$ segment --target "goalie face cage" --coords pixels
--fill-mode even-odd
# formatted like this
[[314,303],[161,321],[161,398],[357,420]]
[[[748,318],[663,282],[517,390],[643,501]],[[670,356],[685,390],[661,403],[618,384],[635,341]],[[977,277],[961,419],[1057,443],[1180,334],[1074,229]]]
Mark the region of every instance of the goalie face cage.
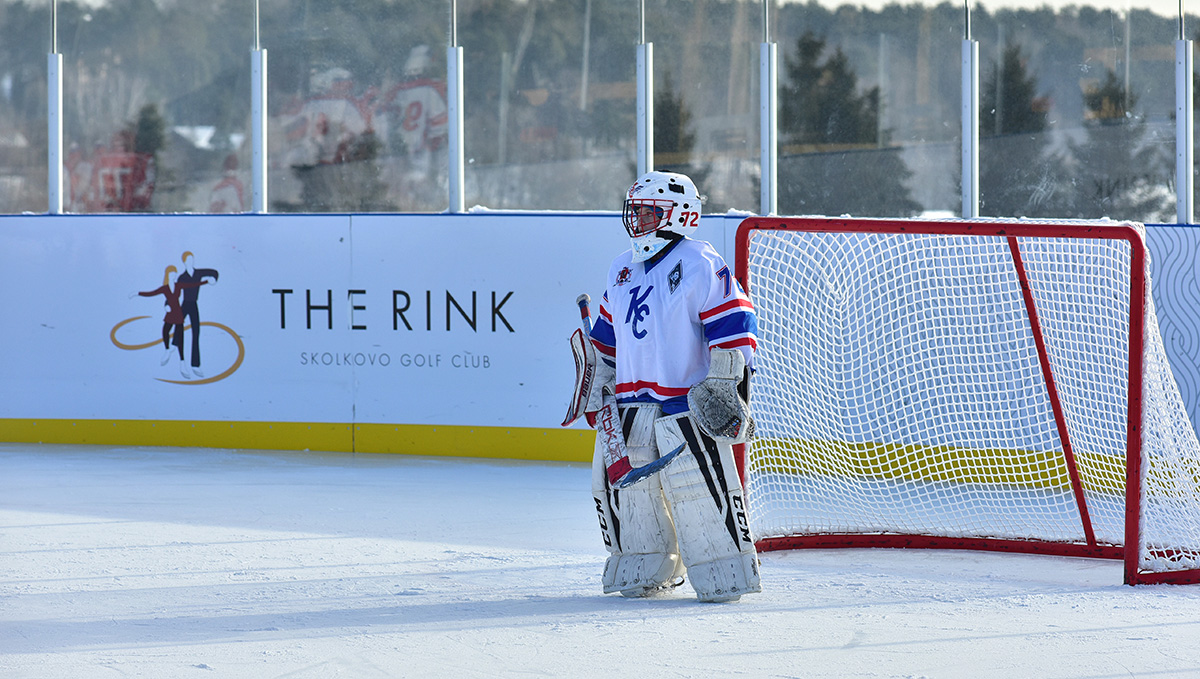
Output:
[[975,549],[1124,559],[1126,583],[1200,583],[1200,449],[1166,359],[1152,304],[1142,226],[1109,222],[953,221],[749,218],[738,229],[736,261],[739,281],[753,300],[759,317],[757,369],[752,385],[757,438],[742,465],[751,526],[763,550],[805,547],[918,547]]

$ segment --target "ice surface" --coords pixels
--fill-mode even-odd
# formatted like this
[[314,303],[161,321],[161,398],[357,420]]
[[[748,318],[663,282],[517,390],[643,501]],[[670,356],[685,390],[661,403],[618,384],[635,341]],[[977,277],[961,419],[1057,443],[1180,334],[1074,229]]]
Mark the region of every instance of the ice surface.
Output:
[[1196,677],[1200,669],[1200,586],[1123,587],[1119,562],[991,553],[877,550],[819,550],[763,554],[763,592],[732,604],[699,604],[688,585],[654,599],[634,600],[600,593],[599,571],[605,555],[592,512],[590,470],[583,466],[370,455],[0,444],[0,677],[48,679],[62,677],[790,677]]

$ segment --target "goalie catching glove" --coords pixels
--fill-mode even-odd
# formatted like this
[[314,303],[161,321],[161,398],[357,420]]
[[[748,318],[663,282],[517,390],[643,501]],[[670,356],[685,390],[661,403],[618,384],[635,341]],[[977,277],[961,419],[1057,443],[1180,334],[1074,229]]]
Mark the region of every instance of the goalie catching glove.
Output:
[[718,349],[710,351],[710,367],[708,376],[702,381],[689,389],[687,400],[692,416],[703,431],[715,439],[732,443],[746,443],[752,438],[754,429],[748,402],[748,389],[739,389],[747,377],[744,356],[738,349]]

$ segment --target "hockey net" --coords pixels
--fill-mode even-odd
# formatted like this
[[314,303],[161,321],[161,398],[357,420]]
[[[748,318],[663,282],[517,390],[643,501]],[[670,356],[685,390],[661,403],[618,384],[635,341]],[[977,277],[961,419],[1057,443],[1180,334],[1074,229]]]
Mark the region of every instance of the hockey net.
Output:
[[744,463],[747,504],[760,549],[854,546],[969,548],[1125,559],[1125,582],[1200,582],[1200,446],[1165,356],[1152,302],[1143,227],[1113,222],[945,221],[749,218],[738,229],[737,274],[757,309],[759,342],[752,388],[757,437]]

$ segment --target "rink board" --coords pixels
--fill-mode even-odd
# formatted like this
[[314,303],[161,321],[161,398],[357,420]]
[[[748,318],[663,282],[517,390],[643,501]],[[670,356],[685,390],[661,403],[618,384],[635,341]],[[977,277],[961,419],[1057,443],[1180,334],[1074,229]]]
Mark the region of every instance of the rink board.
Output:
[[[481,213],[462,215],[137,215],[0,217],[0,306],[5,314],[0,340],[9,360],[0,363],[0,441],[383,452],[551,460],[591,460],[593,433],[581,424],[561,428],[575,375],[567,338],[580,323],[576,297],[586,291],[598,307],[609,262],[629,245],[617,213]],[[216,281],[198,288],[199,341],[195,343],[190,316],[183,324],[183,361],[174,345],[162,343],[166,298],[138,296],[162,286],[169,266],[183,273],[183,253],[191,253],[195,269],[215,269]],[[699,234],[727,252],[740,217],[705,217]],[[199,374],[192,371],[192,344],[200,346]]]
[[[587,291],[598,306],[609,261],[629,245],[616,213],[475,212],[459,215],[29,215],[0,217],[0,344],[8,359],[0,363],[0,441],[378,452],[573,461],[591,460],[593,433],[581,424],[561,428],[575,371],[566,339],[580,323],[574,298]],[[1166,347],[1189,414],[1196,422],[1200,357],[1195,259],[1200,230],[1192,227],[1149,227],[1148,242],[1154,268],[1154,294]],[[193,337],[190,320],[183,325],[184,364],[161,343],[166,298],[137,296],[162,286],[167,266],[182,272],[185,252],[192,252],[195,268],[217,270],[216,284],[198,288],[200,375],[190,371]],[[744,215],[705,216],[697,237],[711,241],[732,266],[735,231]]]

